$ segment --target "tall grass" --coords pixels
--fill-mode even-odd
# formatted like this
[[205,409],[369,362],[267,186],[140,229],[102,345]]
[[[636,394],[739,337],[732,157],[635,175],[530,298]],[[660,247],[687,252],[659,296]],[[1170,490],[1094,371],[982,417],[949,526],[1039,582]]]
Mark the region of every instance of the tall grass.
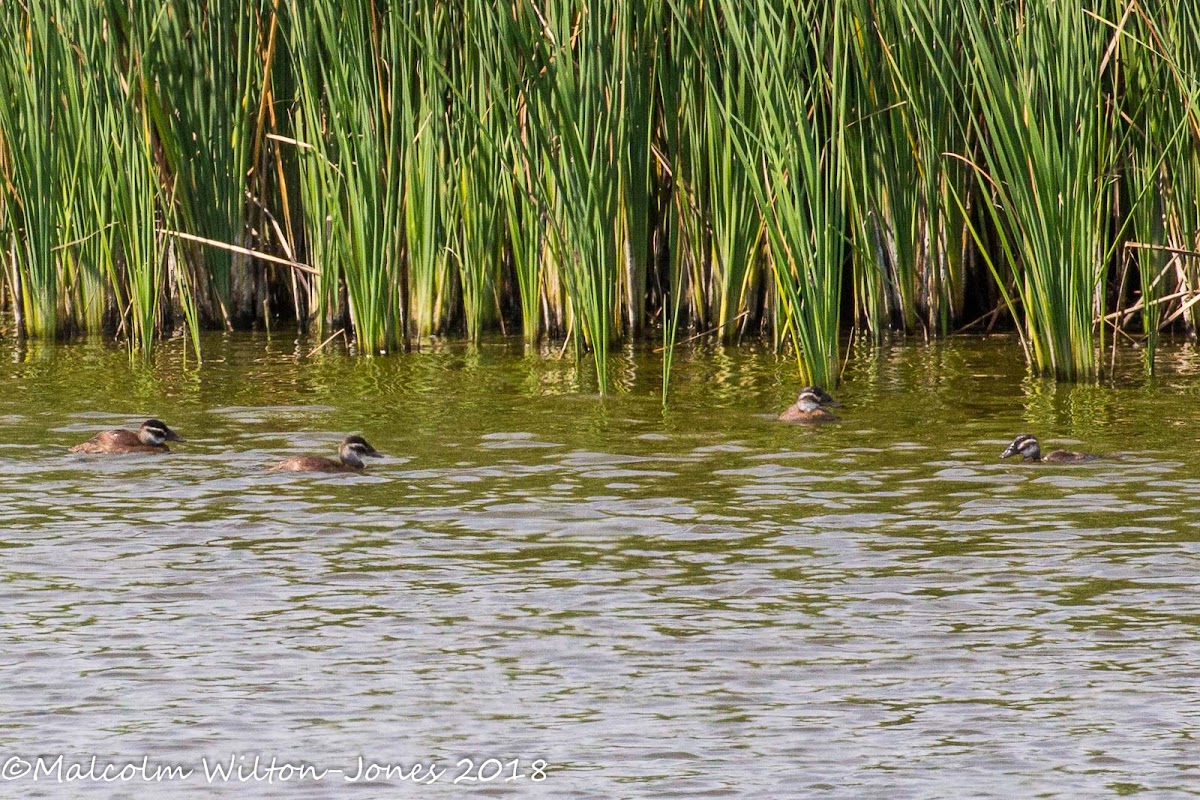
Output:
[[[450,140],[450,176],[453,182],[454,218],[460,221],[452,244],[452,257],[457,262],[465,325],[468,337],[475,342],[479,339],[485,325],[494,318],[505,228],[510,216],[505,203],[512,203],[511,178],[506,157],[509,148],[507,118],[501,107],[513,103],[514,92],[492,84],[490,78],[496,68],[495,61],[505,56],[498,42],[486,35],[489,30],[475,31],[487,21],[468,4],[458,14],[452,15],[452,30],[460,41],[477,41],[482,46],[457,48],[451,53],[448,80],[458,89],[450,106],[450,119],[457,132]],[[491,202],[478,202],[483,197],[492,198]]]
[[364,0],[335,4],[305,4],[292,0],[290,7],[293,57],[299,85],[297,137],[302,144],[301,164],[310,231],[318,243],[322,311],[329,315],[338,302],[337,290],[344,285],[348,314],[358,343],[365,353],[387,352],[399,346],[403,335],[400,308],[402,193],[398,177],[407,145],[405,120],[392,103],[407,78],[407,31],[396,13],[376,14],[373,4]]
[[1143,10],[1128,22],[1129,36],[1145,46],[1126,46],[1131,53],[1127,80],[1131,87],[1127,113],[1135,120],[1139,134],[1130,145],[1130,190],[1142,199],[1133,206],[1133,231],[1136,242],[1127,244],[1127,256],[1136,261],[1141,293],[1138,303],[1146,341],[1147,369],[1153,373],[1155,353],[1160,327],[1182,320],[1193,335],[1200,319],[1196,298],[1200,283],[1200,152],[1195,145],[1200,134],[1200,11],[1190,5],[1159,4]]
[[165,4],[150,13],[139,6],[35,0],[2,16],[0,34],[4,38],[0,84],[0,136],[5,143],[4,203],[9,216],[9,255],[15,266],[11,282],[22,332],[47,338],[73,329],[99,330],[107,318],[133,349],[148,352],[156,335],[170,326],[170,303],[183,319],[197,319],[186,264],[170,268],[165,228],[173,209],[173,184],[159,170],[159,151],[151,132],[153,74],[148,65],[160,44],[158,22],[171,11]]
[[963,311],[965,274],[963,261],[965,226],[953,193],[966,194],[968,180],[964,164],[944,154],[969,152],[966,118],[971,88],[962,93],[948,88],[966,69],[960,4],[944,0],[901,0],[883,5],[864,1],[852,3],[854,17],[851,46],[854,75],[852,119],[848,124],[849,184],[853,236],[859,268],[854,270],[856,307],[865,326],[878,335],[887,327],[946,334]]
[[754,256],[763,234],[763,218],[756,204],[747,200],[753,197],[751,172],[756,168],[745,149],[738,146],[742,136],[756,129],[757,110],[753,67],[740,49],[723,47],[725,8],[720,4],[698,5],[673,1],[671,10],[675,40],[661,50],[659,70],[664,121],[664,143],[672,158],[675,221],[684,247],[678,254],[689,267],[671,284],[688,297],[688,314],[699,327],[715,329],[724,341],[732,341],[746,328],[747,306],[760,263]]
[[69,214],[71,187],[62,180],[66,154],[54,138],[56,99],[72,70],[70,47],[56,27],[51,0],[32,0],[25,14],[7,12],[0,16],[0,37],[5,67],[0,72],[0,124],[6,148],[5,202],[9,224],[10,256],[14,264],[13,293],[22,329],[35,336],[54,336],[60,327],[57,312],[59,283],[54,248],[62,242],[63,218]]
[[[262,143],[254,141],[264,133],[256,125],[258,95],[261,90],[262,66],[257,57],[267,13],[263,3],[214,0],[201,4],[177,0],[163,5],[156,36],[161,45],[150,50],[154,90],[145,94],[145,106],[155,126],[153,133],[177,189],[173,197],[181,223],[192,233],[218,243],[246,245],[246,194],[251,155]],[[205,268],[198,273],[209,279],[220,318],[229,326],[234,262],[245,257],[213,245],[194,257],[202,258]]]
[[[760,0],[752,5],[729,1],[720,8],[730,48],[754,77],[751,88],[756,125],[739,125],[733,141],[748,169],[749,183],[765,226],[767,247],[777,289],[779,330],[794,340],[802,381],[832,387],[837,380],[841,290],[845,252],[847,79],[848,59],[847,26],[842,5],[819,2],[796,4]],[[809,39],[795,36],[797,30],[811,31]],[[726,107],[731,118],[737,109]]]
[[441,4],[430,0],[415,0],[407,4],[407,13],[391,30],[402,50],[395,67],[404,76],[397,84],[396,112],[403,131],[399,146],[403,147],[402,187],[408,270],[410,332],[420,341],[441,330],[447,316],[451,289],[451,266],[447,247],[452,227],[448,218],[453,206],[453,181],[447,173],[445,147],[449,133],[445,110],[446,81],[441,62],[441,37],[446,13]]
[[546,4],[538,49],[545,55],[544,72],[533,84],[530,98],[539,108],[531,116],[535,135],[544,144],[542,164],[546,179],[541,188],[552,223],[550,240],[559,266],[571,312],[576,347],[588,346],[593,354],[601,392],[606,391],[608,346],[616,334],[620,250],[616,231],[621,215],[619,154],[625,154],[631,131],[620,124],[624,110],[622,90],[628,67],[616,45],[634,13],[626,3],[613,6],[600,0],[587,0],[576,7],[564,2]]
[[1143,338],[1152,356],[1160,331],[1200,322],[1200,155],[1200,17],[1192,6],[1157,2],[1023,3],[944,0],[711,0],[636,0],[615,4],[591,0],[394,0],[256,0],[252,3],[29,0],[0,15],[0,234],[4,301],[23,335],[114,331],[142,352],[177,325],[240,327],[289,313],[327,337],[345,329],[362,354],[425,346],[435,336],[519,332],[527,341],[562,340],[594,363],[599,388],[607,391],[609,348],[622,337],[648,337],[663,343],[665,397],[673,348],[683,340],[765,337],[796,358],[798,380],[835,385],[846,322],[878,336],[889,329],[935,337],[1005,310],[1036,372],[1089,380],[1101,373],[1104,337]]
[[[671,203],[666,212],[674,223],[667,228],[670,269],[667,282],[671,289],[663,304],[663,371],[662,400],[667,402],[671,368],[686,296],[691,300],[690,315],[702,324],[710,323],[709,305],[702,296],[703,287],[713,286],[703,272],[711,268],[708,221],[709,174],[705,167],[706,125],[709,121],[704,100],[710,76],[706,74],[710,16],[694,4],[678,2],[669,4],[672,23],[668,28],[671,38],[659,51],[659,92],[663,108],[662,143],[671,160],[662,168],[670,182]],[[744,170],[735,169],[731,160],[725,163],[730,173],[744,176]],[[714,67],[712,77],[717,77],[718,70]]]
[[998,233],[999,253],[983,253],[992,265],[1001,258],[1014,270],[1016,291],[1022,305],[1024,341],[1038,370],[1071,379],[1097,375],[1104,330],[1095,323],[1105,312],[1105,270],[1115,246],[1112,213],[1113,185],[1121,135],[1111,94],[1113,62],[1105,57],[1114,34],[1077,4],[1054,3],[1041,7],[1000,5],[986,14],[967,16],[967,35],[974,53],[968,78],[980,95],[978,125],[980,191],[989,197],[986,217]]
[[1147,370],[1153,374],[1160,325],[1163,318],[1163,298],[1167,296],[1175,282],[1172,270],[1179,257],[1168,247],[1168,227],[1170,216],[1167,204],[1172,189],[1166,184],[1167,174],[1163,168],[1168,152],[1174,150],[1180,137],[1168,138],[1157,133],[1165,126],[1177,125],[1181,116],[1176,108],[1163,101],[1171,82],[1165,62],[1159,59],[1129,59],[1126,71],[1132,118],[1138,120],[1143,132],[1130,147],[1128,166],[1132,230],[1138,245],[1136,249],[1126,248],[1122,254],[1122,282],[1135,258],[1141,294],[1140,307],[1142,326],[1146,339]]

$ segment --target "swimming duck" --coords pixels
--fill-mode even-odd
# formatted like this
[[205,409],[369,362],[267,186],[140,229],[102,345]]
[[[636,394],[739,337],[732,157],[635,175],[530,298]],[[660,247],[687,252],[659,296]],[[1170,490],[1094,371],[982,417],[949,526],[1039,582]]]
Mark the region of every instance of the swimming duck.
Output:
[[1040,462],[1075,463],[1096,460],[1098,456],[1091,454],[1059,450],[1055,450],[1043,455],[1038,442],[1034,436],[1027,434],[1022,434],[1017,436],[1001,455],[1001,458],[1007,458],[1017,454],[1021,455],[1023,461],[1032,462]]
[[102,431],[87,441],[69,448],[69,452],[86,453],[155,453],[170,452],[165,441],[186,441],[159,419],[150,419],[141,423],[138,430],[117,429]]
[[840,406],[826,391],[819,387],[809,386],[801,390],[796,403],[789,407],[778,416],[779,421],[790,422],[817,423],[837,421],[838,417],[823,406]]
[[302,456],[286,459],[271,467],[266,471],[315,472],[329,473],[360,472],[364,467],[363,456],[380,458],[384,455],[378,452],[361,436],[354,435],[344,438],[339,448],[339,461],[319,456]]

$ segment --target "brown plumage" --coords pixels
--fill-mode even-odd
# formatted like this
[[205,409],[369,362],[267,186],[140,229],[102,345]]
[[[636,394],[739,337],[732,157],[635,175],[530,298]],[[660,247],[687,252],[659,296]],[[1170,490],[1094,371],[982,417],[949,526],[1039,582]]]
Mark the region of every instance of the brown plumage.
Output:
[[1041,461],[1046,462],[1061,462],[1065,463],[1078,462],[1084,462],[1097,460],[1099,456],[1092,454],[1060,450],[1054,450],[1042,456]]
[[789,407],[778,416],[778,421],[798,423],[817,423],[838,421],[838,417],[823,407],[827,405],[838,405],[829,394],[819,387],[805,387],[800,393],[796,403]]
[[362,436],[348,436],[343,440],[339,448],[339,460],[310,455],[289,458],[267,469],[269,471],[339,473],[360,473],[364,468],[363,456],[380,458],[384,455],[374,449]]
[[325,472],[329,473],[344,472],[356,472],[361,471],[363,467],[354,467],[333,459],[317,456],[301,456],[284,460],[273,466],[268,468],[268,471],[313,472]]
[[69,448],[69,452],[94,454],[149,453],[160,453],[169,452],[166,441],[186,441],[163,423],[156,419],[144,421],[136,432],[125,429],[115,429],[100,432],[87,441]]

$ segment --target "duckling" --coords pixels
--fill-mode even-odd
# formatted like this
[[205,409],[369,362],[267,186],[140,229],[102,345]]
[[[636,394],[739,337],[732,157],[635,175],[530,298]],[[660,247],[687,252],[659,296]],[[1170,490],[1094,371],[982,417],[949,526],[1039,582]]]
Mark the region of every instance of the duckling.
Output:
[[841,406],[826,391],[819,387],[809,386],[802,389],[796,403],[789,407],[778,416],[778,420],[788,422],[816,423],[837,421],[838,417],[823,406]]
[[1059,450],[1051,451],[1043,456],[1038,441],[1034,436],[1027,434],[1022,434],[1017,436],[1001,455],[1001,458],[1007,458],[1017,454],[1021,455],[1023,461],[1034,462],[1078,463],[1096,460],[1098,456],[1091,454]]
[[125,429],[117,429],[102,431],[87,441],[69,448],[69,452],[84,453],[164,453],[170,451],[165,441],[187,441],[158,419],[150,419],[143,422],[136,432]]
[[340,444],[338,461],[320,456],[302,456],[286,459],[271,467],[266,471],[307,472],[337,473],[350,472],[361,472],[364,468],[363,456],[380,458],[384,455],[377,451],[361,436],[353,435],[346,437]]

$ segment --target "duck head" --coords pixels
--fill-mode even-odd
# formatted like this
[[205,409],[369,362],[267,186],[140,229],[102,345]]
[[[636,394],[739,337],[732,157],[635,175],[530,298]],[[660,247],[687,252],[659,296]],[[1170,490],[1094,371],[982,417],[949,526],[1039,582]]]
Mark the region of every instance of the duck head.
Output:
[[812,412],[818,410],[824,405],[835,405],[830,396],[818,387],[807,387],[802,389],[797,400],[796,405],[802,412]]
[[1019,454],[1024,460],[1037,461],[1041,459],[1040,445],[1034,436],[1027,434],[1019,434],[1008,446],[1001,454],[1001,458],[1007,458],[1011,456]]
[[173,441],[184,442],[185,440],[159,419],[150,419],[145,421],[140,425],[137,433],[139,440],[145,444],[157,447],[162,445],[167,441]]
[[384,455],[373,448],[363,437],[356,435],[345,437],[339,448],[339,455],[342,463],[360,470],[364,466],[363,457],[371,457],[380,458]]
[[840,407],[842,404],[838,402],[827,392],[822,388],[818,386],[806,386],[801,389],[797,402],[803,409],[805,402],[805,396],[808,395],[808,402],[815,400],[819,406],[834,407]]

